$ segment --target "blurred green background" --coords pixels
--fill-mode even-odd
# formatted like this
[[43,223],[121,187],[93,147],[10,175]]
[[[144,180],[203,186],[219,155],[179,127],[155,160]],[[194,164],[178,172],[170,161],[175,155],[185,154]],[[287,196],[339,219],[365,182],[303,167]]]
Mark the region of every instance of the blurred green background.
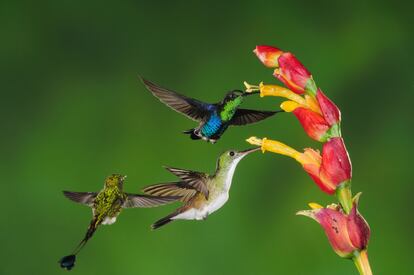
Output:
[[[0,136],[2,182],[1,255],[0,274],[63,274],[57,263],[60,257],[69,253],[83,236],[92,214],[89,209],[66,200],[61,194],[61,190],[94,191],[101,189],[105,177],[114,172],[127,174],[126,191],[136,192],[148,184],[174,180],[161,166],[166,165],[213,172],[217,155],[228,148],[244,149],[250,146],[243,140],[252,135],[280,140],[298,149],[321,146],[307,138],[294,116],[282,114],[255,125],[230,129],[216,145],[192,141],[180,131],[193,127],[193,122],[167,108],[147,92],[137,78],[138,74],[181,93],[212,102],[219,100],[229,89],[242,88],[243,81],[279,83],[251,52],[256,44],[271,44],[294,53],[312,72],[316,81],[341,109],[343,116],[343,134],[353,162],[353,192],[363,191],[360,209],[373,228],[369,252],[373,271],[377,274],[412,274],[413,234],[412,196],[414,189],[411,162],[413,150],[413,35],[412,6],[396,1],[301,1],[236,1],[232,3],[223,1],[115,1],[107,3],[100,1],[1,1],[0,6],[0,59],[2,132]],[[352,262],[340,259],[331,249],[323,232],[317,223],[295,215],[295,211],[306,208],[308,202],[331,203],[335,199],[321,192],[295,161],[278,155],[256,153],[244,159],[237,169],[228,203],[204,222],[177,221],[153,233],[148,226],[177,205],[154,209],[136,209],[124,211],[115,225],[102,227],[79,256],[74,274],[357,274]],[[277,109],[282,99],[251,97],[243,107]]]

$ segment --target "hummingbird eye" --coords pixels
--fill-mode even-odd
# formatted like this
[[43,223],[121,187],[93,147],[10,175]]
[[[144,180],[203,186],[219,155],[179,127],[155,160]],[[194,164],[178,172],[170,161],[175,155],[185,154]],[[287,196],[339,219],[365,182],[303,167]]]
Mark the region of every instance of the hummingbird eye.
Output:
[[232,158],[235,154],[235,152],[234,151],[230,151],[229,154]]

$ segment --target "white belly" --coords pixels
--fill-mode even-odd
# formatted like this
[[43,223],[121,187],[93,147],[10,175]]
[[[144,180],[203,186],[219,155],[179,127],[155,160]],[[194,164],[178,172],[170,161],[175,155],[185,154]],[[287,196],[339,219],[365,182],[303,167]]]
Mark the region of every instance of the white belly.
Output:
[[216,199],[209,202],[203,208],[199,209],[192,208],[172,218],[172,219],[197,220],[202,220],[206,219],[208,215],[216,211],[222,207],[227,201],[229,197],[229,193],[224,193],[219,195]]
[[219,195],[216,199],[212,201],[207,205],[208,211],[209,215],[210,214],[216,211],[222,207],[227,201],[229,197],[229,193],[226,192]]
[[102,223],[104,225],[110,225],[116,222],[117,217],[105,217],[105,218]]

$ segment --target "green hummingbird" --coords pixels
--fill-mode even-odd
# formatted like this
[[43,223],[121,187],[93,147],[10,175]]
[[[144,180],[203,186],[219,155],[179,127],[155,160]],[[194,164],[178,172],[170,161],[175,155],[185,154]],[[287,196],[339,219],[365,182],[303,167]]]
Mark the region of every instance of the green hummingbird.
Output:
[[160,197],[148,195],[131,194],[123,192],[123,184],[126,176],[116,174],[106,177],[104,188],[99,192],[80,192],[62,191],[65,197],[77,203],[83,204],[91,207],[93,216],[86,233],[84,237],[75,249],[72,254],[64,257],[59,262],[61,267],[70,270],[74,267],[76,256],[92,236],[96,230],[101,224],[105,225],[109,225],[114,223],[123,208],[140,208],[153,207],[166,204],[177,200],[181,197],[176,197],[168,196]]
[[208,215],[218,210],[225,204],[229,197],[229,191],[232,183],[232,179],[236,168],[240,160],[247,155],[255,151],[260,150],[260,147],[239,152],[234,150],[226,151],[220,155],[217,161],[216,170],[212,176],[205,173],[168,167],[164,167],[169,171],[181,179],[177,182],[158,184],[149,186],[143,189],[143,192],[149,195],[160,196],[177,196],[181,197],[180,201],[184,202],[183,206],[177,209],[172,213],[154,223],[151,228],[156,229],[174,220],[202,220],[206,219]]
[[161,87],[145,79],[141,78],[144,84],[150,92],[162,102],[174,110],[178,112],[199,123],[198,127],[182,132],[190,135],[191,139],[195,140],[202,139],[214,143],[219,139],[229,126],[233,125],[240,126],[257,122],[265,119],[278,113],[284,111],[265,111],[245,109],[239,108],[243,101],[245,96],[254,94],[259,92],[247,93],[237,90],[229,91],[220,102],[212,104],[203,102],[199,100],[187,97],[178,93]]

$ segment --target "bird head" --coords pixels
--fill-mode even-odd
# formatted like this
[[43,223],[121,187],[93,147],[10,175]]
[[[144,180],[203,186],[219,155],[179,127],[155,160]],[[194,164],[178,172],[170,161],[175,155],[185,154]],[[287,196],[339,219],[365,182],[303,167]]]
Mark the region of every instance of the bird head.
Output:
[[217,169],[228,169],[234,166],[235,165],[237,165],[240,160],[247,155],[253,152],[260,150],[260,148],[254,148],[246,150],[242,151],[230,150],[223,152],[218,159],[217,165]]
[[234,102],[236,102],[241,103],[244,95],[245,93],[243,91],[237,90],[233,90],[229,92],[228,92],[225,97],[223,101],[223,103]]
[[108,187],[122,187],[123,185],[123,183],[126,177],[125,175],[115,174],[111,174],[113,175],[108,176],[105,181],[105,186]]

